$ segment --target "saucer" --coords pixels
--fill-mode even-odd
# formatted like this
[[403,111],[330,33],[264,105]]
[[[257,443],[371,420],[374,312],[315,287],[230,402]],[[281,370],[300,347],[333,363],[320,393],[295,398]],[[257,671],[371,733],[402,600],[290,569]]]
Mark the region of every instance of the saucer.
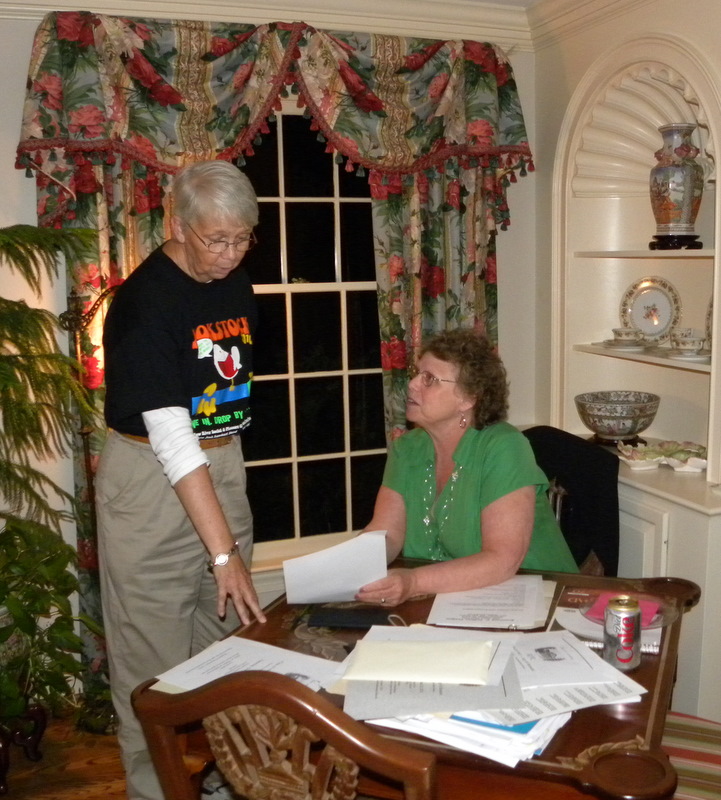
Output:
[[629,341],[621,341],[613,339],[608,339],[601,342],[601,345],[605,347],[610,348],[628,351],[634,351],[639,352],[644,350],[646,346],[645,340]]
[[710,360],[711,350],[702,350],[696,353],[690,353],[686,351],[677,349],[669,349],[667,356],[670,359],[698,362],[705,362]]

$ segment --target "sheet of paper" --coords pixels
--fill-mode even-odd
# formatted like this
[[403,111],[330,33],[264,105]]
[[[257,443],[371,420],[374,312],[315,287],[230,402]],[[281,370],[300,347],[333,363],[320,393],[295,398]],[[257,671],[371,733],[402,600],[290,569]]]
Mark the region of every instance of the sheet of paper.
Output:
[[518,575],[498,585],[462,592],[441,593],[436,596],[427,621],[432,625],[512,629],[532,628],[537,624],[538,608],[544,596],[542,576],[538,575]]
[[[641,692],[635,691],[633,686],[619,677],[619,681],[573,686],[541,687],[534,689],[523,689],[524,704],[517,708],[460,712],[465,719],[474,718],[485,721],[489,721],[508,726],[553,716],[557,714],[597,705],[631,702],[639,701]],[[647,691],[641,687],[642,692]]]
[[584,645],[582,641],[568,631],[547,631],[536,633],[528,633],[519,637],[514,648],[514,655],[518,669],[521,685],[524,690],[532,688],[602,683],[620,680],[633,686],[635,694],[643,693],[645,689],[626,675],[607,663],[595,652]]
[[413,681],[420,683],[437,683],[482,685],[486,683],[492,648],[490,641],[453,641],[433,642],[411,641],[377,641],[362,639],[356,644],[343,677],[345,681]]
[[385,540],[385,531],[364,532],[347,541],[315,553],[284,561],[283,568],[287,603],[294,604],[351,601],[361,586],[387,576]]
[[250,670],[265,670],[287,675],[315,690],[328,687],[337,681],[344,668],[341,663],[238,637],[233,636],[215,643],[186,661],[156,676],[160,682],[152,687],[161,691],[174,692],[190,690],[232,673]]
[[504,676],[498,684],[481,686],[395,681],[352,681],[347,684],[344,705],[344,710],[353,718],[362,720],[388,716],[404,716],[425,713],[450,713],[468,708],[481,709],[515,708],[523,705],[524,701],[514,662],[509,660]]

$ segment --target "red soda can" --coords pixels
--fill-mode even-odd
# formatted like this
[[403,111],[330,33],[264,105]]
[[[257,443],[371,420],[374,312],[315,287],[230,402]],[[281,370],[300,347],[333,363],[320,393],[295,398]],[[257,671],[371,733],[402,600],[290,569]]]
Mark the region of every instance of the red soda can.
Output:
[[641,658],[641,614],[639,604],[635,598],[626,595],[622,595],[610,599],[605,611],[604,628],[604,640],[603,659],[621,671],[630,671],[639,666]]

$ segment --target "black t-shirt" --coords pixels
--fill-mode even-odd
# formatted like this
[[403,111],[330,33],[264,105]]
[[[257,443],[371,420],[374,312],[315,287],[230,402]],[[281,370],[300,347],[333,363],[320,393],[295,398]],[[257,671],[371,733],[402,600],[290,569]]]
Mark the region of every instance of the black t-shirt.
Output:
[[141,414],[145,411],[172,406],[188,408],[194,431],[201,438],[212,438],[236,433],[250,424],[249,399],[252,371],[252,344],[258,316],[252,286],[245,270],[240,267],[221,280],[201,284],[183,272],[161,249],[157,249],[132,273],[116,292],[105,321],[103,338],[106,386],[105,417],[108,426],[122,433],[148,435]]

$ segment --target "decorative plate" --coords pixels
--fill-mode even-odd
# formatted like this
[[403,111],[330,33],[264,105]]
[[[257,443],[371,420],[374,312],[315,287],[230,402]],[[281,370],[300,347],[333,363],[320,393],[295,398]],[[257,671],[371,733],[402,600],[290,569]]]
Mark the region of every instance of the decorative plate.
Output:
[[674,286],[662,277],[646,277],[635,283],[627,289],[621,301],[620,308],[621,324],[626,327],[635,327],[642,331],[644,341],[652,343],[660,343],[668,340],[672,329],[679,324],[681,313],[681,306],[678,293]]

